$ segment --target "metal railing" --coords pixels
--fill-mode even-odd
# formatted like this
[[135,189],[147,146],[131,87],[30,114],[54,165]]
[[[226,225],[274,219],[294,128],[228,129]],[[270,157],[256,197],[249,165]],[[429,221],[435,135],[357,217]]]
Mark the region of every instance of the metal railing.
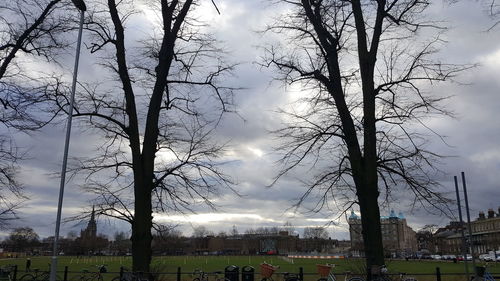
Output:
[[[132,272],[128,271],[122,266],[118,272],[80,271],[72,271],[66,266],[64,271],[57,271],[57,281],[143,281],[148,280],[171,281],[190,281],[196,278],[193,272],[183,272],[181,266],[174,272]],[[404,281],[410,277],[418,281],[468,281],[465,273],[442,273],[438,266],[435,272],[429,273],[387,273],[385,280],[390,281]],[[6,267],[0,270],[0,281],[49,281],[49,271],[35,270],[28,272],[19,272],[17,265]],[[288,281],[287,276],[292,280],[307,281],[317,281],[320,277],[317,272],[305,272],[300,266],[296,272],[282,272],[278,271],[273,273],[273,277],[274,281]],[[252,271],[248,272],[238,271],[234,272],[220,271],[227,281],[261,281],[261,277],[260,272]],[[353,277],[365,279],[365,275],[361,273],[343,272],[333,273],[336,281],[348,281]],[[500,273],[490,273],[488,278],[493,278],[493,280],[500,281]],[[492,281],[485,276],[484,281]],[[209,277],[208,281],[211,281]]]

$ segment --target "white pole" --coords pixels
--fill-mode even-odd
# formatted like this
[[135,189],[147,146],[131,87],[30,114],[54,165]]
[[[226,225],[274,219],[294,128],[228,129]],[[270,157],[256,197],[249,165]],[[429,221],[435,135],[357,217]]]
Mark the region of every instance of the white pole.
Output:
[[61,220],[62,207],[64,191],[65,180],[70,138],[71,133],[72,115],[74,104],[74,99],[76,88],[78,70],[80,51],[83,27],[85,6],[83,0],[79,0],[81,1],[80,6],[76,5],[80,12],[80,22],[76,52],[73,76],[71,97],[70,102],[70,106],[68,114],[68,119],[66,131],[66,135],[61,175],[59,195],[56,223],[53,247],[53,254],[51,264],[50,281],[56,281],[57,262],[58,250],[58,243]]

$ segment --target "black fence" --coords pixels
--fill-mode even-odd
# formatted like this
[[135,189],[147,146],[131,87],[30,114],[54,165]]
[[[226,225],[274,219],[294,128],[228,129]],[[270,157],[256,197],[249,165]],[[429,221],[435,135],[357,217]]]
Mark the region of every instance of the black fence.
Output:
[[[108,272],[104,270],[90,271],[72,271],[66,266],[64,271],[58,271],[56,281],[147,281],[151,280],[164,281],[257,281],[265,280],[270,281],[314,281],[319,280],[323,281],[330,280],[325,275],[323,280],[316,272],[304,272],[302,267],[298,268],[297,272],[273,272],[271,276],[263,276],[260,271],[256,271],[253,267],[247,266],[241,268],[241,270],[236,266],[227,266],[224,271],[208,272],[199,271],[191,272],[183,272],[181,267],[178,267],[176,272],[131,272],[122,267],[119,272]],[[378,280],[383,281],[468,281],[467,276],[463,273],[441,273],[440,268],[438,266],[434,273],[388,273]],[[50,274],[49,271],[35,270],[27,272],[23,271],[18,271],[18,266],[7,266],[0,269],[0,281],[49,281]],[[335,281],[360,281],[365,279],[365,275],[357,273],[346,272],[342,273],[334,273],[333,277]],[[500,281],[500,273],[490,274],[486,273],[485,277],[475,280],[495,281]],[[473,278],[475,274],[471,273],[468,278]]]

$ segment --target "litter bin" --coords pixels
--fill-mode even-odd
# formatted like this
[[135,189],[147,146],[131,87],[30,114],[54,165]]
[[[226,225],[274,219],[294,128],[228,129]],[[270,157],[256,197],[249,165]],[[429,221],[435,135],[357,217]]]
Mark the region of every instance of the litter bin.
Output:
[[242,281],[254,281],[254,277],[255,271],[254,267],[250,266],[244,266],[242,269]]
[[239,267],[234,265],[230,265],[225,268],[225,276],[226,280],[233,281],[239,281]]

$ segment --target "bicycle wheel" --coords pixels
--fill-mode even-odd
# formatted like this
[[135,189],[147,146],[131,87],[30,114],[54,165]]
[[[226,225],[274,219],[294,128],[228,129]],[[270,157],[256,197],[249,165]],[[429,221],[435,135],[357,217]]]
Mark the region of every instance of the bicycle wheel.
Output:
[[71,276],[71,278],[69,278],[69,281],[85,281],[85,277],[81,275],[75,275]]
[[191,281],[200,281],[200,278],[195,278]]
[[34,281],[35,279],[35,277],[31,274],[27,273],[29,274],[25,274],[18,279],[16,280],[23,281]]
[[93,274],[86,279],[86,281],[103,281],[103,278],[101,274],[95,273]]
[[364,278],[360,277],[352,277],[347,280],[349,281],[365,281]]
[[47,272],[41,272],[41,273],[35,276],[34,280],[39,281],[46,281],[50,280],[50,274]]
[[[49,281],[50,279],[50,275],[49,273],[45,273],[41,275],[34,279],[37,281]],[[63,277],[62,279],[59,275],[56,275],[55,280],[58,281],[63,281]]]
[[120,277],[119,276],[118,277],[114,277],[114,278],[110,280],[112,281],[120,281]]
[[382,276],[378,276],[373,279],[375,281],[392,281],[392,280],[389,276],[383,275]]

